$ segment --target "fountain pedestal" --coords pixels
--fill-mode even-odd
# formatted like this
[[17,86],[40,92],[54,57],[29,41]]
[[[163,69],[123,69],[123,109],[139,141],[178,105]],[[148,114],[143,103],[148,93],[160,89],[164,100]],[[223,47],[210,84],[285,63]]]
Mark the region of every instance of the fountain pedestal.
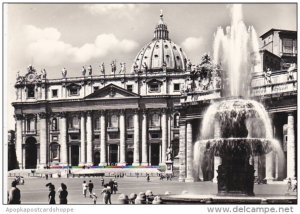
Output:
[[222,164],[218,168],[218,178],[217,176],[218,184],[218,195],[233,195],[254,196],[253,188],[254,186],[254,167],[248,163],[249,158],[239,157],[240,158],[234,157],[231,158],[225,157],[222,160]]

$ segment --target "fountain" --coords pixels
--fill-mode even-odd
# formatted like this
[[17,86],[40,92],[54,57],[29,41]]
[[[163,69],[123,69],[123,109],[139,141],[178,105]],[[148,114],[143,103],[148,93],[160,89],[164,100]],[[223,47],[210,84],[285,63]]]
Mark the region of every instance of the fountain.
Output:
[[266,154],[272,150],[279,147],[272,138],[272,132],[271,123],[267,113],[263,105],[253,100],[245,99],[241,97],[248,97],[250,93],[251,72],[257,72],[260,67],[257,38],[256,33],[252,26],[247,29],[242,19],[242,10],[241,5],[234,4],[231,9],[232,19],[231,26],[226,28],[226,33],[224,34],[223,29],[219,27],[215,36],[214,47],[214,62],[217,64],[221,63],[226,73],[223,77],[225,87],[224,100],[213,104],[209,107],[204,115],[200,144],[206,148],[206,150],[221,158],[221,165],[218,166],[218,175],[217,179],[218,183],[218,195],[242,195],[253,196],[254,176],[254,167],[249,162],[250,157]]

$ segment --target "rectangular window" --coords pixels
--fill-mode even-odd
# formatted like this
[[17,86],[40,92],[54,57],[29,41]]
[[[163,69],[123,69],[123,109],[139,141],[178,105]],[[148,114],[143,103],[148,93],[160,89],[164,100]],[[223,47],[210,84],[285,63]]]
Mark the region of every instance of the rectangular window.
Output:
[[174,83],[173,88],[174,91],[180,91],[180,83]]
[[52,97],[58,97],[58,90],[57,89],[53,89],[52,92]]
[[131,85],[127,85],[127,90],[131,92],[133,91],[133,86]]
[[153,83],[149,84],[149,92],[160,92],[160,84],[158,83]]
[[119,134],[117,133],[110,133],[109,135],[109,139],[119,139]]
[[127,139],[133,139],[133,134],[127,134]]
[[100,130],[100,122],[99,118],[95,118],[94,121],[94,129],[96,130]]
[[154,139],[160,138],[160,134],[158,133],[151,133],[151,138]]
[[293,40],[291,39],[284,38],[283,41],[283,53],[287,53],[289,54],[293,53]]
[[70,95],[73,96],[78,95],[78,89],[76,88],[71,88],[70,91]]
[[27,98],[34,98],[35,96],[35,90],[34,86],[28,86],[27,91]]

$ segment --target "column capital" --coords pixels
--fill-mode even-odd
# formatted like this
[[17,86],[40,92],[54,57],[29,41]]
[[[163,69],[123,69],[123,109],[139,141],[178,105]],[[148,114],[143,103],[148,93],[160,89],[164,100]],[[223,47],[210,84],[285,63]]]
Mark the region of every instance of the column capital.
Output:
[[88,116],[92,116],[93,112],[94,111],[87,111],[86,114]]
[[99,111],[100,115],[105,116],[106,114],[106,110],[101,110]]
[[22,114],[15,114],[14,116],[16,120],[20,120],[24,119],[24,115]]
[[133,113],[135,114],[139,114],[140,110],[138,109],[133,109]]
[[147,115],[148,113],[148,109],[143,109],[141,110],[144,115]]
[[294,111],[289,111],[288,114],[288,116],[294,116]]
[[67,117],[67,112],[59,112],[58,115],[59,117],[63,118]]
[[126,110],[124,109],[120,109],[119,112],[121,114],[125,114]]
[[48,113],[44,112],[39,112],[38,114],[40,119],[45,119],[49,117]]

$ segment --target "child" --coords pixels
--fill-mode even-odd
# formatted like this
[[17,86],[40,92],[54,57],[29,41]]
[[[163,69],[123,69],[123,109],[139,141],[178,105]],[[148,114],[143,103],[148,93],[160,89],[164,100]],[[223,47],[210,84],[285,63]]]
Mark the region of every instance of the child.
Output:
[[96,204],[97,198],[98,198],[96,194],[94,192],[92,195],[92,199],[94,203],[95,204]]

